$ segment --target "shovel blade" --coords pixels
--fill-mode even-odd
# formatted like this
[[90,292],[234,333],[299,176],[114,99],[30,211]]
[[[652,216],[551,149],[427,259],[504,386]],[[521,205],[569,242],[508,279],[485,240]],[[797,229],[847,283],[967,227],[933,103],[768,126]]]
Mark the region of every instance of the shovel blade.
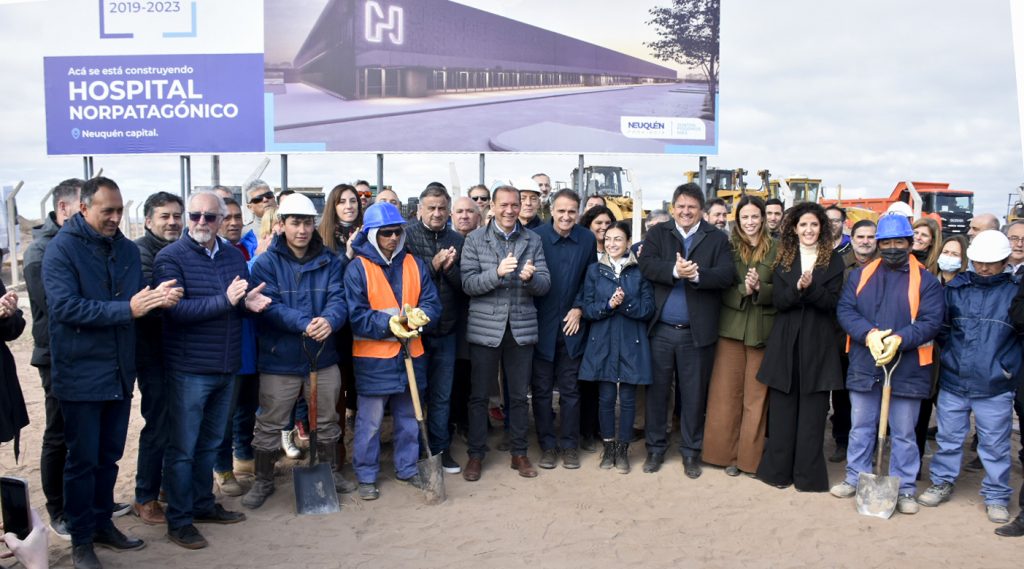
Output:
[[866,473],[860,473],[858,481],[856,499],[857,510],[862,515],[877,517],[887,519],[891,517],[895,511],[898,501],[900,477],[878,475]]
[[423,490],[426,503],[432,505],[443,503],[446,499],[446,493],[444,481],[442,458],[440,454],[434,454],[427,458],[418,461],[417,466],[419,474],[424,483]]
[[293,479],[296,501],[296,510],[299,515],[319,515],[340,512],[340,507],[332,472],[329,464],[323,463],[311,466],[293,468]]

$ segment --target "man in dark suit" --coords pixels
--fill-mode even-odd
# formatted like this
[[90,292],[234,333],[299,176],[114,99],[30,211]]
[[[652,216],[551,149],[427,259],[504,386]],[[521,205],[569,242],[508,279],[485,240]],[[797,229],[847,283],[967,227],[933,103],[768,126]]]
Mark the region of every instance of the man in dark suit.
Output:
[[718,322],[721,291],[734,283],[733,260],[727,234],[701,219],[705,198],[698,185],[690,183],[677,187],[673,196],[673,223],[660,223],[649,230],[639,259],[641,272],[655,287],[656,313],[650,324],[653,377],[653,384],[648,386],[646,404],[646,444],[648,453],[643,472],[653,473],[660,469],[667,446],[666,425],[669,385],[675,379],[680,402],[681,441],[680,450],[686,475],[691,478],[699,478],[707,390],[718,336]]

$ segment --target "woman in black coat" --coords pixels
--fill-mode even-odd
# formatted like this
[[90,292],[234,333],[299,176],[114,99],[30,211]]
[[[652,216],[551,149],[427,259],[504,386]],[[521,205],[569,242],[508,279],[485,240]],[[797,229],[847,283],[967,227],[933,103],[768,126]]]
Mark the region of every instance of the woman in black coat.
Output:
[[775,269],[773,302],[777,311],[757,379],[769,387],[767,441],[756,477],[781,489],[793,484],[800,491],[824,492],[830,489],[823,451],[823,440],[831,390],[844,389],[837,346],[833,346],[836,326],[836,307],[843,283],[843,261],[832,251],[833,238],[824,209],[818,204],[802,202],[788,211],[782,223]]
[[0,280],[0,442],[14,441],[14,455],[17,462],[20,452],[20,429],[29,424],[29,418],[17,375],[16,365],[12,353],[5,343],[18,339],[26,325],[22,311],[17,307],[18,297],[13,291],[7,292],[4,284]]

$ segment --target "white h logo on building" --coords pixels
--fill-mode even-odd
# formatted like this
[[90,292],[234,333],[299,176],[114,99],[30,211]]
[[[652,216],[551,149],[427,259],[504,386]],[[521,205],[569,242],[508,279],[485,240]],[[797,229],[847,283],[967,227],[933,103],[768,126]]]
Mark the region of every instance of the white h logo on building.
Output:
[[368,42],[383,43],[386,31],[388,40],[394,45],[401,45],[404,40],[404,18],[403,9],[398,6],[388,6],[386,19],[384,8],[375,0],[368,0],[365,5],[365,38]]

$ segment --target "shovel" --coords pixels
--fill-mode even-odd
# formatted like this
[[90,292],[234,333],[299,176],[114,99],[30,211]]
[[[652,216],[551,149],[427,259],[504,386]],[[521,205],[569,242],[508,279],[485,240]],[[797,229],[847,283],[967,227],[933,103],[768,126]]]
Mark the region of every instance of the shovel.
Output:
[[888,519],[893,515],[897,505],[900,481],[899,477],[882,475],[884,446],[888,424],[888,418],[891,390],[891,380],[892,374],[899,365],[902,353],[890,367],[882,366],[884,373],[884,382],[882,390],[880,417],[876,445],[875,474],[860,473],[858,480],[856,498],[857,509],[860,514]]
[[433,505],[443,503],[446,499],[446,494],[443,473],[443,467],[441,454],[430,454],[429,442],[415,375],[413,361],[408,348],[408,341],[403,339],[402,343],[409,387],[414,409],[422,440],[421,449],[421,455],[427,455],[416,462],[418,471],[423,483],[423,490],[426,503]]
[[295,492],[297,514],[302,515],[312,515],[334,513],[340,511],[339,501],[330,464],[317,462],[317,396],[318,360],[324,348],[324,342],[316,342],[319,346],[315,353],[311,351],[305,335],[302,335],[302,346],[310,365],[309,380],[309,465],[305,467],[294,467],[293,472],[293,480]]

